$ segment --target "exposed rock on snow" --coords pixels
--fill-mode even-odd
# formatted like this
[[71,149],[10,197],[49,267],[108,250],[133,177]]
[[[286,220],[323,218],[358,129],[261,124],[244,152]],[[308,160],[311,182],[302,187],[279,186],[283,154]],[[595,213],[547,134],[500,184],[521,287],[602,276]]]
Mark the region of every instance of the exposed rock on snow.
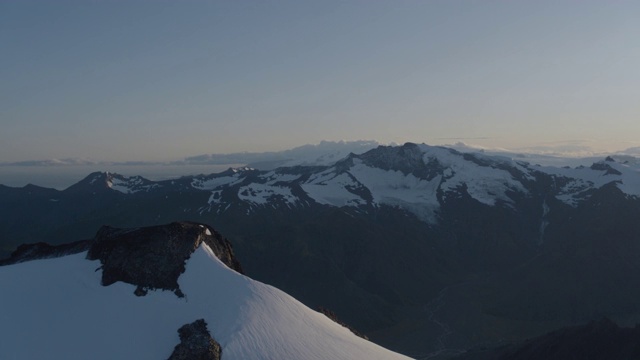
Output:
[[222,351],[220,344],[213,339],[208,331],[206,322],[202,318],[192,323],[184,325],[178,331],[181,342],[175,348],[168,360],[220,360]]
[[218,234],[214,237],[208,227],[199,224],[183,222],[175,222],[171,224],[151,227],[128,229],[120,229],[104,226],[99,230],[88,251],[87,258],[91,260],[100,260],[102,264],[102,285],[107,286],[119,281],[137,285],[135,294],[141,296],[146,294],[149,289],[160,289],[174,291],[178,297],[184,296],[178,285],[178,278],[185,270],[185,262],[198,247],[203,242],[207,243],[218,257],[228,266],[242,273],[239,263],[235,258],[229,242]]

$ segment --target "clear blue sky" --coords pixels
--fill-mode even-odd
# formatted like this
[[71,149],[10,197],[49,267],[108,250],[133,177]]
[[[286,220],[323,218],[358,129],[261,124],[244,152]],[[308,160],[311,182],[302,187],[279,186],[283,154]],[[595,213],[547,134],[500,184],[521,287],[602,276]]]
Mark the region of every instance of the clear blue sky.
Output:
[[300,1],[15,1],[0,1],[0,161],[74,157],[87,157],[97,160],[165,160],[206,153],[279,150],[322,140],[374,139],[384,142],[466,143],[513,148],[545,144],[587,144],[596,148],[613,150],[640,145],[640,1]]

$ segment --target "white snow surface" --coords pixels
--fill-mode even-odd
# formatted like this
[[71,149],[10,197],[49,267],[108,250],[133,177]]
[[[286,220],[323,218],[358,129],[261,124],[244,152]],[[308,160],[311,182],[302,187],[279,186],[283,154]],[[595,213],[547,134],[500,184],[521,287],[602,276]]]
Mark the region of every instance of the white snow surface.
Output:
[[[426,164],[431,159],[436,159],[439,163],[447,168],[441,189],[446,193],[453,191],[458,187],[464,184],[467,184],[467,191],[471,197],[482,203],[492,206],[495,205],[497,200],[501,200],[508,204],[513,202],[507,194],[508,191],[527,193],[525,187],[508,172],[504,170],[488,166],[482,166],[472,161],[465,160],[462,155],[453,153],[449,150],[444,148],[422,145],[421,149],[425,152],[423,160]],[[489,160],[494,163],[499,162],[508,162],[509,165],[518,167],[518,164],[506,158],[494,157],[490,157]]]
[[570,182],[562,188],[558,199],[574,207],[585,198],[584,193],[590,189],[599,188],[614,181],[619,189],[629,196],[640,197],[640,160],[636,156],[638,155],[637,148],[628,149],[620,153],[608,154],[616,160],[603,162],[623,174],[622,175],[608,174],[602,170],[594,170],[590,168],[591,164],[601,162],[607,154],[592,155],[584,157],[577,157],[539,154],[535,153],[520,153],[504,150],[486,150],[469,147],[461,143],[450,147],[466,153],[472,153],[476,156],[485,156],[491,159],[504,158],[523,161],[533,164],[543,164],[537,165],[533,169],[552,175],[569,178]]
[[222,191],[220,190],[213,190],[209,198],[208,203],[210,205],[214,204],[221,203],[220,196],[221,198]]
[[[513,200],[509,196],[510,192],[528,193],[525,187],[507,171],[491,166],[484,166],[463,158],[461,153],[455,153],[445,148],[420,145],[425,164],[434,159],[445,168],[443,174],[434,177],[430,180],[419,178],[412,174],[405,174],[400,171],[387,170],[366,165],[360,159],[354,159],[354,165],[349,168],[347,173],[336,175],[335,169],[330,169],[311,177],[302,187],[305,192],[318,203],[339,206],[365,204],[366,200],[346,189],[347,186],[357,187],[362,185],[370,191],[374,204],[382,204],[399,207],[408,210],[427,222],[435,223],[440,205],[437,196],[439,190],[443,190],[444,198],[453,193],[457,194],[459,186],[466,185],[470,196],[480,202],[492,206],[501,201],[506,204],[512,204]],[[505,163],[520,170],[526,178],[531,176],[526,168],[507,158],[492,157],[484,160],[489,164]]]
[[282,182],[289,183],[294,181],[301,177],[298,175],[294,174],[278,173],[274,171],[270,171],[265,174],[261,175],[260,174],[260,178],[267,180],[266,184],[271,185],[272,185],[278,182]]
[[[135,193],[141,191],[148,191],[153,188],[160,186],[157,184],[144,185],[144,180],[141,176],[126,177],[122,177],[108,176],[107,186],[114,190],[118,191],[122,193],[129,194]],[[90,183],[94,183],[96,179],[94,178]]]
[[188,260],[186,270],[179,279],[179,284],[186,297],[181,299],[168,291],[152,291],[146,296],[138,297],[133,294],[135,286],[119,282],[106,287],[100,285],[99,261],[87,261],[84,253],[59,258],[34,261],[0,268],[0,285],[4,289],[0,300],[0,359],[167,359],[179,341],[177,330],[183,325],[202,318],[207,322],[210,333],[222,346],[222,358],[226,360],[245,359],[408,359],[358,337],[318,312],[313,311],[280,290],[253,280],[229,269],[217,259],[210,248],[203,244]]
[[361,183],[369,189],[376,204],[384,204],[392,206],[398,206],[412,212],[417,216],[431,223],[435,222],[435,212],[439,207],[439,203],[436,196],[441,177],[440,175],[430,180],[421,179],[411,174],[406,175],[399,171],[393,171],[370,167],[358,161],[354,161],[354,166],[350,169],[350,173]]
[[331,205],[340,207],[343,206],[366,204],[366,201],[359,196],[347,190],[346,186],[357,186],[358,184],[346,174],[337,174],[332,170],[328,170],[317,174],[313,175],[308,181],[301,185],[302,189],[312,198],[317,202],[321,204]]
[[617,187],[624,193],[629,196],[640,197],[640,164],[636,163],[603,162],[607,165],[621,173],[621,175],[615,174],[606,174],[606,170],[595,170],[588,167],[567,168],[551,167],[538,167],[537,170],[560,177],[564,177],[571,180],[560,189],[560,193],[556,198],[572,206],[577,206],[579,202],[585,198],[585,193],[591,189],[601,187],[614,181]]
[[213,190],[222,186],[231,184],[236,183],[243,180],[242,173],[236,172],[231,176],[225,176],[209,178],[209,179],[195,178],[192,180],[191,187],[202,190]]
[[290,188],[279,186],[273,186],[266,184],[255,183],[250,185],[240,187],[238,191],[238,197],[243,201],[258,205],[263,205],[268,203],[272,198],[281,197],[286,202],[292,204],[296,204],[297,198],[291,192]]

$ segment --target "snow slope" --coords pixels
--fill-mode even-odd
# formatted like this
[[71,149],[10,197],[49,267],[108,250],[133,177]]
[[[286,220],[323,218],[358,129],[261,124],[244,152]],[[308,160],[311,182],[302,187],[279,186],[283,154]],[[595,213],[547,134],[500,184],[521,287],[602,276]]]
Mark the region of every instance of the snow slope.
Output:
[[135,286],[121,282],[105,287],[100,284],[101,274],[99,261],[85,260],[85,253],[0,267],[0,285],[3,291],[0,301],[0,359],[167,359],[179,341],[177,330],[180,326],[202,318],[206,321],[212,337],[221,344],[223,360],[242,359],[402,359],[406,358],[353,335],[350,331],[317,312],[313,311],[280,290],[258,282],[232,271],[219,261],[207,245],[203,243],[192,255],[178,281],[186,297],[181,299],[168,291],[152,291],[146,296],[138,297],[133,294]]
[[[550,166],[536,166],[504,156],[491,156],[478,152],[464,153],[447,148],[422,144],[411,146],[404,144],[404,153],[397,147],[381,147],[361,155],[352,155],[330,166],[301,168],[284,168],[259,174],[252,178],[246,173],[241,171],[231,176],[192,180],[195,189],[212,191],[208,204],[200,210],[222,212],[229,208],[229,204],[224,204],[222,193],[227,191],[226,199],[237,198],[249,207],[248,213],[259,207],[304,206],[306,200],[292,190],[298,187],[312,200],[319,204],[340,207],[354,207],[387,205],[404,209],[431,224],[437,223],[439,211],[444,202],[465,193],[480,203],[490,206],[515,207],[517,199],[532,196],[531,185],[544,177],[556,185],[550,190],[556,198],[574,207],[589,197],[592,191],[612,182],[627,195],[633,197],[640,197],[640,162],[630,157],[597,162],[590,167],[565,168]],[[232,188],[235,183],[242,186]]]
[[564,178],[568,179],[567,183],[560,189],[556,198],[574,207],[581,201],[587,197],[590,190],[600,188],[605,185],[613,182],[622,192],[631,197],[640,197],[640,165],[637,163],[622,163],[614,161],[602,161],[596,163],[591,167],[562,168],[556,167],[539,167],[537,170],[554,176],[558,178]]
[[461,187],[465,186],[468,195],[480,202],[493,207],[499,202],[509,205],[514,203],[509,194],[514,193],[528,194],[527,189],[507,171],[495,165],[506,165],[519,171],[526,177],[531,177],[523,166],[513,161],[496,157],[475,162],[467,158],[461,153],[444,148],[424,145],[419,146],[421,160],[424,165],[435,163],[444,170],[433,170],[436,174],[430,178],[392,169],[386,169],[376,164],[367,164],[357,157],[353,158],[353,164],[342,173],[334,166],[318,174],[312,175],[301,187],[308,195],[318,203],[339,206],[356,206],[367,204],[367,200],[352,189],[366,189],[371,198],[371,204],[396,206],[408,210],[429,223],[437,223],[437,212],[441,205],[437,193],[442,192],[444,198],[458,195]]

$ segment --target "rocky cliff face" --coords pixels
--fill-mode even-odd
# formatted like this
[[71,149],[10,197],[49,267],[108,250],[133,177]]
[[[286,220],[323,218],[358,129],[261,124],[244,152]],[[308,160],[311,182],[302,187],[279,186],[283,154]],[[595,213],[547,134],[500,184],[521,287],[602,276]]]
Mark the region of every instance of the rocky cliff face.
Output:
[[102,284],[107,286],[119,281],[137,285],[135,294],[141,296],[146,294],[149,289],[160,289],[174,291],[178,297],[184,296],[178,285],[178,278],[185,270],[185,262],[196,249],[204,242],[211,247],[215,254],[229,267],[241,273],[242,269],[234,256],[229,242],[220,235],[205,225],[187,222],[175,222],[170,224],[143,228],[121,229],[105,226],[100,229],[91,244],[86,257],[91,260],[100,260],[102,264]]

